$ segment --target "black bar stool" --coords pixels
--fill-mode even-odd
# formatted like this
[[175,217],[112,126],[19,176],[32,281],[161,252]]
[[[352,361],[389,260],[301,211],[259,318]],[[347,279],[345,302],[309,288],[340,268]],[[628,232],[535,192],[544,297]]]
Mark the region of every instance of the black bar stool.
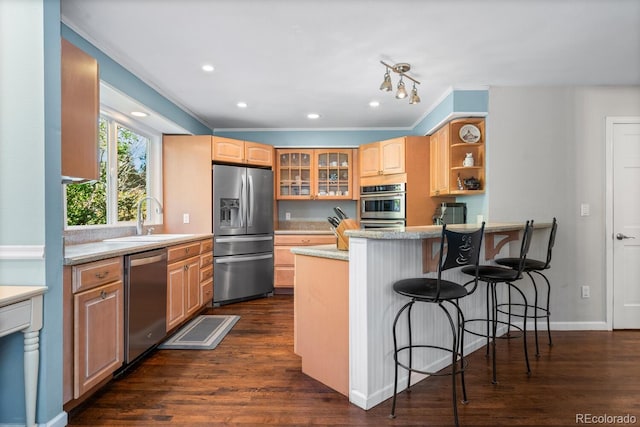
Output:
[[[456,381],[456,376],[460,374],[463,397],[463,403],[467,402],[464,374],[465,365],[464,356],[464,317],[458,303],[459,299],[464,297],[468,294],[466,286],[442,278],[441,273],[446,270],[458,267],[464,267],[476,272],[474,279],[466,284],[473,282],[477,285],[478,278],[477,273],[479,261],[479,256],[484,230],[484,222],[479,230],[471,232],[458,232],[450,230],[443,226],[440,247],[440,256],[436,278],[428,278],[424,277],[405,279],[393,283],[393,290],[397,293],[411,299],[398,312],[393,323],[394,360],[395,364],[394,389],[392,408],[390,417],[395,419],[395,414],[398,380],[398,366],[408,370],[408,378],[407,389],[411,387],[411,373],[415,372],[427,375],[452,375],[452,396],[455,424],[459,426],[458,419]],[[414,344],[412,338],[411,309],[416,302],[437,304],[447,316],[452,334],[452,343],[450,348],[432,344]],[[444,373],[428,372],[412,367],[412,356],[413,350],[418,348],[427,348],[436,349],[451,353],[451,371]],[[408,335],[408,345],[398,347],[397,330],[398,320],[407,309]],[[399,361],[398,355],[408,350],[408,364]],[[455,320],[444,305],[446,301],[454,310]]]
[[[478,321],[486,322],[486,334],[470,330],[465,326],[465,331],[474,335],[488,338],[486,351],[489,355],[489,344],[491,344],[493,369],[492,383],[497,384],[496,363],[496,337],[498,324],[503,324],[522,331],[523,345],[527,374],[531,375],[528,353],[526,335],[527,302],[525,294],[512,283],[522,278],[522,274],[530,244],[533,227],[533,221],[527,221],[524,228],[517,268],[512,268],[494,265],[480,265],[478,269],[478,280],[487,284],[486,319],[468,319],[466,323]],[[504,321],[498,319],[498,305],[496,288],[499,283],[505,283],[511,289],[515,289],[521,296],[524,302],[524,323],[522,328],[511,324],[510,320]],[[476,270],[469,267],[463,267],[462,272],[469,275],[476,275]],[[473,287],[469,293],[473,293],[477,287]],[[514,337],[507,334],[508,338]]]
[[[534,290],[534,304],[527,307],[533,310],[533,314],[528,317],[534,318],[534,323],[536,350],[536,357],[539,357],[538,328],[537,319],[546,318],[549,346],[553,346],[550,328],[550,292],[551,288],[549,280],[543,273],[543,271],[549,269],[552,257],[552,252],[555,242],[555,238],[557,230],[557,221],[554,216],[548,242],[546,260],[543,261],[527,258],[524,264],[524,272],[530,277]],[[542,307],[538,302],[538,288],[533,276],[531,273],[535,273],[542,277],[545,281],[547,286],[546,299],[546,304]],[[494,261],[498,264],[514,269],[519,267],[519,258],[499,258]],[[518,314],[512,314],[510,309],[506,314],[510,316],[523,317]],[[508,306],[522,306],[522,304],[516,303],[512,303]],[[499,309],[503,314],[505,310]]]

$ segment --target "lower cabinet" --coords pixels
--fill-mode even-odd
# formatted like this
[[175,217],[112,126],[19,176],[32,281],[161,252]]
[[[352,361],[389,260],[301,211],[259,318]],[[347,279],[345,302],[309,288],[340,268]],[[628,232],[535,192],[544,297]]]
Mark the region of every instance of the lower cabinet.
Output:
[[213,298],[213,243],[211,238],[202,241],[173,246],[168,248],[167,285],[167,331],[170,331],[182,323]]
[[274,287],[282,289],[292,289],[294,286],[294,256],[290,249],[296,246],[308,246],[330,244],[336,244],[336,237],[331,234],[292,234],[280,235],[276,234],[274,238]]
[[108,259],[71,267],[71,288],[73,292],[73,371],[72,369],[73,399],[79,398],[89,390],[111,376],[124,362],[124,304],[123,261],[122,257]]

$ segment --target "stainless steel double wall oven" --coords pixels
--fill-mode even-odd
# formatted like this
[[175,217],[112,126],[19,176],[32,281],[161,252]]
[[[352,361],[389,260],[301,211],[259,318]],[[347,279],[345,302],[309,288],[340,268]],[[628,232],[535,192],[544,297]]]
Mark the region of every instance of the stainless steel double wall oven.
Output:
[[360,206],[361,228],[386,228],[403,227],[406,223],[406,183],[400,183],[398,184],[391,184],[364,186],[361,187],[360,196]]

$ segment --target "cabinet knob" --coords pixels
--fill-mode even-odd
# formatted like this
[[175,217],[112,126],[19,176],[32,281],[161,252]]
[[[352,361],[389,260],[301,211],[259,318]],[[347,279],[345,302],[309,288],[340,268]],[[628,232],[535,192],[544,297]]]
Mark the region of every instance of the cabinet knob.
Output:
[[107,295],[106,291],[102,290],[100,294],[100,298],[104,300],[105,298],[106,300]]
[[184,265],[183,269],[184,271],[188,271],[189,267],[189,265]]

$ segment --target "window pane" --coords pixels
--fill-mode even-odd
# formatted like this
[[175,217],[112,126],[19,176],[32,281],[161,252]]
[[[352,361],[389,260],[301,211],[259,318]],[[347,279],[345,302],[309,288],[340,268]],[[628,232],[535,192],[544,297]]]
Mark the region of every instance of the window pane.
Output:
[[99,159],[100,177],[99,181],[77,184],[67,184],[66,189],[67,213],[67,226],[82,225],[107,224],[107,188],[106,184],[107,180],[106,174],[107,168],[107,123],[104,119],[100,118],[99,125]]
[[122,126],[118,126],[117,150],[118,172],[118,221],[132,221],[136,219],[137,215],[137,202],[147,194],[147,161],[148,155],[149,139],[132,131]]

